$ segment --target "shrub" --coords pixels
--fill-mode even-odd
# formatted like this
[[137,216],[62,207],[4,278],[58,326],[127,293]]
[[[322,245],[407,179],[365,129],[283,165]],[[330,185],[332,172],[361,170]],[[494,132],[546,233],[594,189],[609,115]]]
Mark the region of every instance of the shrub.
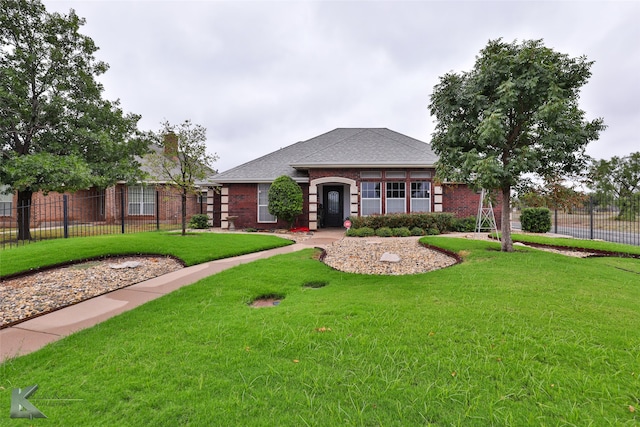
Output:
[[472,216],[464,218],[454,218],[452,225],[452,231],[459,232],[474,232],[476,228],[476,217]]
[[247,232],[255,232],[259,231],[255,228],[251,227],[247,228],[245,228],[244,231]]
[[392,237],[393,235],[391,228],[387,227],[382,227],[375,230],[375,235],[381,237]]
[[303,212],[303,195],[300,187],[290,176],[284,175],[277,178],[271,185],[268,192],[268,210],[270,214],[285,220],[291,229],[296,218]]
[[372,215],[364,217],[350,217],[352,224],[352,228],[357,228],[368,227],[376,229],[387,227],[391,229],[405,227],[409,229],[416,227],[426,230],[430,228],[436,228],[441,232],[452,231],[455,219],[454,215],[450,213],[413,213],[409,214]]
[[406,227],[397,227],[399,228],[395,228],[392,230],[394,238],[395,237],[406,237],[411,236],[411,231]]
[[375,232],[372,228],[368,227],[364,227],[360,228],[351,228],[347,231],[346,236],[353,237],[367,237],[374,236]]
[[440,233],[440,231],[436,228],[429,228],[426,233],[428,234],[426,235],[439,235]]
[[192,216],[189,222],[189,228],[194,229],[205,229],[209,228],[209,219],[208,215],[204,214],[197,214]]
[[524,231],[536,233],[545,233],[551,230],[551,214],[549,208],[526,208],[522,210],[520,217],[521,224]]
[[422,228],[418,227],[414,227],[410,230],[412,236],[421,236],[425,235],[425,231]]

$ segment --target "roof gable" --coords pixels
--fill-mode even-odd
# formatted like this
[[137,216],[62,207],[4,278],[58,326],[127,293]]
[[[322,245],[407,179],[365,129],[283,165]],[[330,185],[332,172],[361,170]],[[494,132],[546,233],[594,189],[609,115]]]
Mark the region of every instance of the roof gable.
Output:
[[212,179],[217,183],[246,182],[271,182],[281,175],[288,175],[298,182],[308,182],[308,175],[306,169],[324,167],[433,167],[437,159],[429,144],[385,128],[339,128],[308,140],[296,143],[216,175]]

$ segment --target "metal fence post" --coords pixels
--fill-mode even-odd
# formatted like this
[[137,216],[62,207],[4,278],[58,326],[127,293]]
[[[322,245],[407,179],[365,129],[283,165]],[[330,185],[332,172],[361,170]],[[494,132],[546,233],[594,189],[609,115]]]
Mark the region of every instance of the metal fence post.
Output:
[[557,234],[558,234],[558,211],[556,207],[554,210],[554,233]]
[[593,196],[590,196],[589,201],[589,217],[590,215],[589,221],[590,235],[590,239],[593,240],[594,238],[594,201]]
[[63,222],[64,238],[68,238],[69,237],[68,232],[68,202],[68,195],[64,194],[66,195],[63,195]]
[[155,193],[156,199],[156,229],[160,231],[160,195],[159,190],[156,189],[156,195]]
[[122,234],[125,234],[125,202],[124,187],[122,187],[121,190],[120,195],[121,195],[120,199],[121,207],[121,230]]

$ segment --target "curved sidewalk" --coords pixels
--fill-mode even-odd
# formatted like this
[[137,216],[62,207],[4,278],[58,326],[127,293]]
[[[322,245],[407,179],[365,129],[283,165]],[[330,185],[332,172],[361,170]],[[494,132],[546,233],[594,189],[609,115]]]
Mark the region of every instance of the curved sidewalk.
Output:
[[322,247],[342,238],[344,234],[344,229],[336,229],[317,232],[307,240],[284,247],[209,262],[185,268],[123,288],[105,294],[20,323],[14,326],[0,330],[0,363],[17,356],[28,354],[77,331],[93,326],[107,319],[169,293],[181,287],[192,284],[202,279],[238,265],[281,254],[289,253],[312,247]]

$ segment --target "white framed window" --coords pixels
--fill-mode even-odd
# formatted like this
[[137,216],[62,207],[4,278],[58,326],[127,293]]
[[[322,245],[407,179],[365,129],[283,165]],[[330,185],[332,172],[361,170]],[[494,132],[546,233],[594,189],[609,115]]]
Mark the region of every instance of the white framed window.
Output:
[[385,177],[388,178],[400,178],[402,179],[406,177],[406,172],[404,171],[386,171],[385,173]]
[[386,214],[397,213],[406,213],[406,199],[405,182],[386,182]]
[[411,171],[410,173],[410,177],[413,178],[431,178],[432,175],[430,171]]
[[411,183],[411,212],[430,212],[431,208],[430,197],[430,181],[415,181]]
[[376,214],[381,214],[381,182],[361,182],[361,215],[366,216]]
[[137,185],[128,187],[128,215],[136,216],[139,215],[155,215],[155,189],[152,187]]
[[0,185],[0,216],[11,216],[12,212],[13,204],[13,194],[11,193],[6,194],[5,191],[8,189],[8,185]]
[[362,179],[369,178],[377,179],[382,178],[382,172],[380,171],[361,171],[360,174],[360,176]]
[[277,222],[277,218],[273,215],[269,213],[268,208],[268,194],[271,184],[258,184],[258,195],[257,199],[258,209],[258,223],[273,223]]

